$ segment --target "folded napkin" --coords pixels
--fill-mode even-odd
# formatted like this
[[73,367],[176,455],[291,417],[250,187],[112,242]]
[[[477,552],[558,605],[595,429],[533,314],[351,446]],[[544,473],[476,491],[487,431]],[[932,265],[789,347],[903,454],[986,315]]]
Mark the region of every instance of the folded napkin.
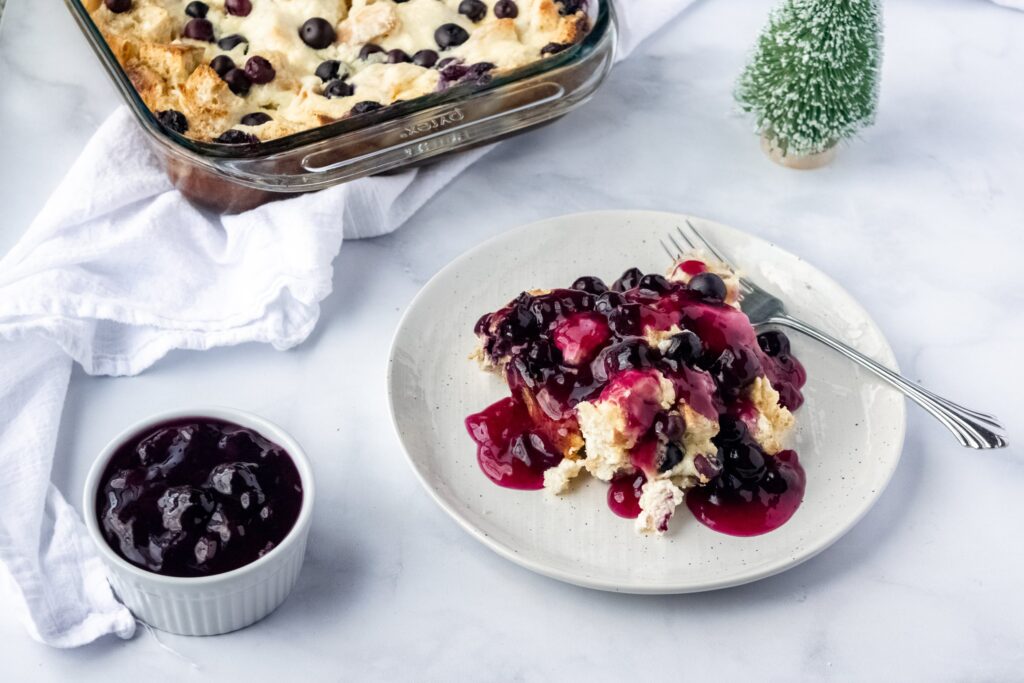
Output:
[[[34,639],[56,647],[74,647],[111,633],[128,639],[134,632],[135,620],[111,592],[98,557],[78,515],[49,481],[59,423],[73,361],[93,375],[131,375],[141,372],[172,349],[202,349],[258,340],[283,350],[304,341],[318,320],[319,302],[331,292],[332,264],[344,238],[370,237],[393,231],[455,176],[486,153],[487,148],[460,154],[442,163],[390,176],[364,179],[316,193],[272,203],[237,216],[214,216],[192,207],[173,189],[127,109],[121,108],[104,123],[21,240],[0,263],[0,581],[10,589],[10,604]],[[621,37],[618,58],[625,57],[642,40],[693,0],[617,0]]]

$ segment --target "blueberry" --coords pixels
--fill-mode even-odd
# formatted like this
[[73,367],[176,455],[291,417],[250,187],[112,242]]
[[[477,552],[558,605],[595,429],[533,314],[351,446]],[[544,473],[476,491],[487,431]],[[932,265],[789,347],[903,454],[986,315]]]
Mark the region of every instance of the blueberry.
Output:
[[276,72],[270,61],[263,57],[259,56],[254,56],[247,59],[244,69],[245,72],[254,83],[261,84],[265,84],[270,82],[276,77]]
[[183,35],[188,38],[200,41],[213,42],[214,38],[214,31],[212,23],[205,19],[192,18],[185,26],[183,30]]
[[764,473],[765,463],[764,456],[758,448],[750,444],[740,442],[724,449],[725,465],[730,472],[744,480],[756,479]]
[[245,71],[237,67],[228,71],[222,78],[227,83],[230,90],[235,94],[239,96],[245,96],[249,91],[252,84],[251,80]]
[[681,414],[674,412],[662,412],[656,415],[653,425],[655,433],[663,436],[669,441],[677,441],[681,440],[685,431],[685,422]]
[[314,49],[322,49],[327,47],[334,43],[336,36],[334,28],[326,19],[315,17],[305,21],[299,30],[299,35],[305,44]]
[[252,10],[252,4],[250,0],[226,0],[225,4],[225,8],[229,14],[237,16],[248,16]]
[[219,136],[213,141],[218,143],[235,145],[240,144],[258,144],[259,140],[256,136],[236,129],[230,129]]
[[639,269],[634,267],[627,270],[612,284],[612,290],[618,292],[623,292],[632,289],[638,285],[643,275]]
[[181,112],[174,110],[164,110],[157,112],[156,117],[159,122],[162,126],[180,134],[184,134],[188,129],[188,122],[186,117]]
[[772,330],[761,333],[757,336],[757,340],[760,347],[765,354],[771,357],[789,356],[790,351],[790,343],[787,336],[780,331]]
[[210,67],[223,79],[227,73],[236,68],[234,61],[228,55],[217,55],[210,63]]
[[336,60],[326,60],[319,64],[314,73],[323,82],[327,82],[337,78],[340,70],[340,62]]
[[639,304],[624,304],[611,312],[608,318],[608,323],[610,328],[613,333],[621,337],[641,335],[641,308]]
[[487,12],[487,6],[480,0],[462,0],[458,6],[458,12],[474,22],[478,22],[483,19]]
[[444,69],[450,65],[454,64],[460,61],[457,57],[447,57],[442,59],[435,64],[438,69]]
[[323,96],[329,99],[345,97],[353,95],[355,89],[353,85],[340,78],[329,83],[323,90]]
[[560,6],[559,11],[560,15],[565,16],[575,14],[580,11],[583,7],[585,0],[558,0],[561,6]]
[[761,488],[771,494],[780,494],[785,493],[788,489],[788,484],[784,478],[776,471],[772,469],[767,469],[759,483]]
[[745,348],[739,348],[734,351],[728,349],[722,352],[709,369],[723,398],[730,402],[739,396],[740,392],[762,373],[760,361],[752,352]]
[[575,281],[571,287],[572,289],[586,292],[597,295],[600,295],[608,291],[608,287],[600,278],[593,276],[582,276]]
[[398,63],[405,63],[410,61],[409,55],[404,51],[400,49],[393,49],[386,52],[387,57],[386,61],[391,64]]
[[209,6],[205,2],[192,1],[194,2],[189,2],[185,9],[186,16],[187,15],[194,18],[205,18],[209,10]]
[[658,466],[658,472],[666,472],[674,468],[683,460],[684,454],[682,450],[675,443],[669,442]]
[[625,303],[625,299],[620,292],[613,291],[608,291],[598,296],[595,302],[595,310],[600,313],[607,316],[615,309]]
[[684,330],[671,338],[667,347],[663,353],[664,357],[684,364],[691,365],[700,359],[703,353],[703,347],[700,338],[693,332],[688,330]]
[[129,11],[132,7],[132,0],[105,0],[104,3],[108,10],[114,13],[123,13]]
[[721,471],[721,466],[717,458],[710,458],[703,454],[697,454],[694,459],[694,467],[700,476],[708,480],[714,479]]
[[671,289],[669,281],[664,277],[658,274],[650,274],[642,276],[637,285],[641,293],[647,295],[652,295],[657,296],[665,293]]
[[548,446],[540,436],[531,432],[525,432],[514,439],[511,444],[510,451],[513,456],[529,467],[541,470],[556,466],[562,459],[562,455]]
[[719,431],[715,438],[716,442],[727,443],[735,443],[744,439],[747,434],[747,428],[745,423],[737,417],[728,414],[719,415]]
[[230,51],[242,43],[248,43],[248,40],[243,36],[239,34],[232,34],[218,40],[217,44],[220,49],[226,51]]
[[723,302],[727,295],[727,289],[725,284],[721,277],[713,273],[705,272],[696,275],[689,281],[688,288],[701,296],[705,301],[712,302]]
[[383,53],[384,49],[379,45],[372,43],[367,43],[359,50],[358,57],[365,60],[369,55],[377,53]]
[[518,16],[518,8],[514,0],[499,0],[494,6],[494,15],[500,19],[508,18],[513,19]]
[[256,112],[245,115],[241,118],[240,123],[247,126],[259,126],[272,120],[271,116],[263,112]]
[[541,48],[540,55],[553,55],[562,52],[572,45],[569,43],[565,43],[549,42]]
[[436,64],[439,56],[437,52],[433,50],[426,49],[417,51],[413,56],[412,61],[413,63],[424,68],[430,68]]
[[459,25],[452,23],[447,23],[439,27],[435,32],[434,37],[437,44],[441,50],[460,45],[464,43],[468,40],[469,36],[468,32]]
[[351,109],[351,113],[354,115],[358,115],[375,111],[381,109],[382,105],[378,102],[374,101],[362,101],[355,104]]
[[643,369],[651,366],[653,352],[643,339],[633,338],[611,345],[601,350],[591,365],[595,378],[604,381],[623,371],[631,369]]

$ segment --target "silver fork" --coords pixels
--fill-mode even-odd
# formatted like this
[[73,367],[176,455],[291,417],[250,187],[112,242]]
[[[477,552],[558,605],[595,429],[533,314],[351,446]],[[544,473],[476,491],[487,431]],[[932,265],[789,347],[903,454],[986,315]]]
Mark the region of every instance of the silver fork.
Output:
[[[1006,430],[994,416],[968,409],[922,388],[835,338],[789,314],[782,301],[742,275],[739,279],[741,294],[741,308],[755,328],[773,325],[794,329],[824,344],[871,371],[915,402],[946,426],[963,446],[979,449],[1003,448],[1007,445]],[[690,221],[686,222],[694,236],[718,260],[731,266],[732,262],[697,230]],[[661,244],[671,259],[676,262],[685,250],[670,232],[667,239],[671,246],[662,240]],[[696,248],[695,244],[678,225],[678,235],[690,248]]]

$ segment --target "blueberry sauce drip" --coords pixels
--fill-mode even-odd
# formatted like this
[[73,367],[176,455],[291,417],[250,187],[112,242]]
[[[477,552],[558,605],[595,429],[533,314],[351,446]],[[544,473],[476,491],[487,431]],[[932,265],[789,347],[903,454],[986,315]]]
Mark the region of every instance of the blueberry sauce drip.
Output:
[[639,502],[642,488],[647,480],[643,472],[638,471],[630,474],[621,474],[614,477],[610,483],[607,495],[608,507],[618,516],[631,519],[636,518],[641,512]]
[[181,419],[157,425],[125,442],[114,454],[102,476],[95,511],[106,541],[117,554],[136,566],[165,576],[194,577],[224,573],[251,563],[277,546],[294,526],[302,504],[303,492],[299,474],[290,456],[281,447],[249,429],[221,420],[197,417]]
[[[693,467],[710,483],[686,494],[692,511],[704,524],[728,534],[749,535],[771,531],[791,516],[803,498],[804,476],[795,453],[787,451],[773,457],[765,454],[747,433],[745,424],[757,415],[745,392],[755,379],[765,375],[780,394],[780,403],[793,411],[801,405],[805,373],[782,332],[756,333],[744,313],[725,303],[727,287],[702,261],[684,261],[676,268],[690,277],[686,284],[631,268],[610,285],[592,275],[579,278],[570,287],[541,294],[523,293],[503,308],[483,316],[474,327],[488,361],[501,366],[513,395],[466,419],[467,427],[478,448],[478,459],[486,475],[501,486],[525,489],[542,488],[544,469],[558,465],[564,453],[580,449],[575,407],[580,401],[616,400],[626,413],[626,429],[637,435],[637,445],[629,451],[633,472],[611,482],[609,504],[619,516],[636,517],[640,488],[648,478],[669,471],[684,459],[678,443],[686,427],[681,413],[658,406],[656,371],[672,384],[677,396],[706,418],[719,422],[718,453],[697,455]],[[666,331],[675,326],[682,330],[653,348],[645,337],[651,330]]]

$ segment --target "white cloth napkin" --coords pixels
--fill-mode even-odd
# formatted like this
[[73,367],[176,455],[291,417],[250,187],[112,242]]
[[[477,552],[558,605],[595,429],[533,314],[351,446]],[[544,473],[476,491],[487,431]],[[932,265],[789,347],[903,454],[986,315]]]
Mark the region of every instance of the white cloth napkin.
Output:
[[[241,215],[218,217],[195,209],[171,186],[128,111],[122,107],[104,123],[21,240],[0,263],[0,581],[9,588],[11,605],[34,639],[56,647],[74,647],[111,633],[127,639],[135,630],[134,618],[112,595],[98,557],[78,515],[49,480],[72,360],[94,375],[131,375],[141,372],[172,349],[198,349],[256,341],[284,350],[305,340],[318,320],[319,302],[331,292],[332,264],[344,238],[370,237],[393,231],[456,175],[487,152],[487,148],[468,152],[436,165],[391,176],[365,179],[317,193],[272,203]],[[621,37],[618,58],[624,57],[642,40],[694,0],[617,0]]]

